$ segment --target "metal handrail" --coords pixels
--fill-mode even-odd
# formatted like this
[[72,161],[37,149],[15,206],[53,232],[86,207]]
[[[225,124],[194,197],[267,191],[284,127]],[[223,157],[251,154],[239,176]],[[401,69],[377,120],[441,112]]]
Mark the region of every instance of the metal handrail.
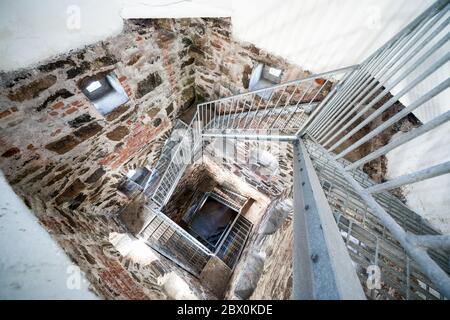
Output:
[[323,83],[314,81],[330,75],[345,75],[355,70],[358,66],[350,66],[286,82],[280,84],[203,103],[197,105],[197,117],[201,133],[205,138],[206,135],[228,137],[232,135],[247,135],[257,127],[258,135],[262,135],[261,129],[273,131],[268,135],[275,135],[277,130],[282,139],[294,135],[306,119],[305,113],[320,107],[329,98],[330,88],[337,85],[339,81],[324,80]]
[[227,238],[234,226],[237,222],[237,221],[241,214],[239,213],[238,213],[235,218],[231,225],[229,227],[225,234],[222,237],[222,238],[216,248],[215,252],[216,256],[217,254],[221,249],[223,245],[223,244]]
[[[448,53],[423,72],[398,93],[374,111],[368,110],[377,103],[398,84],[425,62],[430,55],[444,45],[449,39],[448,35],[436,43],[432,42],[441,33],[450,22],[449,17],[442,23],[438,23],[450,9],[449,0],[438,0],[362,63],[357,65],[318,74],[268,87],[202,103],[197,105],[197,111],[189,126],[189,130],[193,130],[193,120],[198,121],[201,135],[200,143],[204,140],[216,137],[252,139],[258,140],[279,138],[288,141],[298,141],[300,137],[310,138],[318,144],[326,158],[371,210],[413,260],[419,265],[420,269],[438,288],[443,294],[450,298],[450,277],[431,257],[426,250],[425,246],[449,247],[449,236],[431,235],[412,236],[380,205],[372,194],[390,187],[401,185],[448,173],[450,169],[450,163],[446,163],[403,176],[390,182],[365,188],[353,175],[357,167],[450,120],[448,112],[424,125],[422,129],[415,129],[404,137],[374,151],[352,164],[346,164],[342,157],[376,136],[415,109],[450,86],[450,77],[438,84],[430,91],[362,137],[346,146],[337,156],[330,154],[333,150],[349,140],[351,136],[390,107],[407,92],[438,69],[445,65],[450,58]],[[290,132],[277,135],[270,131],[264,134],[257,130],[273,129],[282,113],[274,114],[275,110],[289,108],[292,115],[284,124],[283,129],[287,126],[298,109],[301,102],[310,91],[311,87],[304,91],[302,96],[293,107],[289,104],[299,84],[338,73],[345,73],[344,78],[336,84],[318,105],[306,121],[300,122],[294,133]],[[399,66],[411,59],[414,64],[405,71]],[[427,43],[434,43],[432,48],[416,57]],[[168,172],[167,168],[155,191],[159,189]],[[366,115],[370,111],[370,115],[352,127],[354,122]],[[175,155],[179,153],[183,144],[184,138],[175,151]],[[248,132],[257,119],[255,133]],[[325,83],[310,101],[310,105],[321,91]],[[271,93],[267,101],[267,95],[258,97],[258,93]],[[293,92],[286,92],[289,86],[296,86]],[[289,98],[286,102],[280,102],[286,93]],[[283,89],[280,96],[273,93],[278,89]],[[302,179],[308,179],[307,172],[302,172]],[[188,241],[197,241],[190,236],[186,232]],[[383,88],[384,82],[393,80]],[[168,169],[176,156],[172,156]],[[271,119],[269,127],[266,118]],[[346,128],[352,128],[349,132],[345,132]],[[240,126],[245,118],[244,127]],[[324,204],[314,203],[317,207]],[[175,188],[173,184],[169,193]],[[168,198],[166,194],[163,202]]]
[[199,107],[209,104],[217,102],[223,102],[228,100],[233,99],[239,98],[254,94],[261,93],[270,89],[271,90],[297,84],[318,78],[349,71],[351,71],[360,65],[352,65],[349,66],[321,73],[312,75],[304,78],[293,80],[281,83],[277,85],[271,86],[270,87],[246,92],[221,98],[198,104]]
[[172,228],[178,233],[180,234],[191,243],[193,244],[200,250],[205,254],[209,256],[213,255],[213,253],[205,246],[181,227],[171,219],[163,213],[159,211],[155,210],[149,206],[146,205],[145,208],[149,210],[155,215],[159,217]]
[[[169,163],[166,168],[157,185],[154,190],[152,197],[153,201],[153,195],[155,195],[158,191],[164,181],[164,180],[168,174],[170,166],[173,164],[177,156],[180,152],[184,143],[188,137],[184,136],[179,143],[173,154],[172,152],[172,156]],[[192,131],[193,133],[193,125],[197,118],[197,114],[195,114],[190,123],[187,127],[186,131]],[[171,192],[169,192],[164,196],[163,203],[161,203],[157,202],[162,206],[169,196],[170,196]],[[194,148],[198,146],[197,145],[194,140]],[[185,170],[179,170],[181,171],[177,174],[179,175]],[[195,135],[194,133],[194,137],[195,139]],[[195,153],[195,149],[193,152]]]
[[[415,261],[420,266],[422,271],[441,291],[445,296],[450,297],[450,277],[429,255],[426,250],[408,240],[408,234],[378,203],[373,197],[368,190],[363,188],[353,177],[352,174],[345,170],[344,166],[331,156],[331,154],[319,145],[319,148],[322,148],[327,159],[340,173],[357,192],[362,199],[367,203],[384,225],[392,234],[395,238]],[[445,238],[441,240],[443,244],[450,239]],[[432,237],[439,237],[437,236],[429,236]]]

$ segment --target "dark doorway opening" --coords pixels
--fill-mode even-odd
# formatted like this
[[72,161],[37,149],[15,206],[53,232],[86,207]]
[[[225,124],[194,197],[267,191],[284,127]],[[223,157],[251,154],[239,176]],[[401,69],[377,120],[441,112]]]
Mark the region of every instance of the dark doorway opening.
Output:
[[200,207],[194,214],[188,225],[188,232],[203,243],[211,250],[215,250],[219,245],[239,213],[221,202],[210,196],[206,196],[203,201],[202,205]]

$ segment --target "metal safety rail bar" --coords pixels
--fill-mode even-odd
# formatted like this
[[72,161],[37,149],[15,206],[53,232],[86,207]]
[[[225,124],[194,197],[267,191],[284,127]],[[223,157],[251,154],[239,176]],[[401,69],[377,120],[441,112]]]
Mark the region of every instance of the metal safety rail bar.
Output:
[[154,192],[157,185],[159,184],[160,180],[170,163],[172,158],[172,153],[174,149],[185,135],[189,125],[178,119],[177,119],[172,129],[168,135],[161,150],[160,155],[144,188],[146,196],[151,196]]
[[202,146],[202,140],[198,133],[198,126],[196,121],[196,115],[194,117],[186,130],[186,133],[172,153],[170,161],[160,179],[151,196],[153,203],[157,205],[159,209],[165,205],[174,191],[179,180],[182,176],[187,166],[192,163]]
[[[422,246],[411,242],[406,231],[400,224],[396,222],[394,218],[386,212],[384,208],[378,203],[370,193],[353,178],[352,174],[345,170],[344,165],[333,158],[330,153],[326,152],[325,155],[332,164],[347,181],[357,192],[361,198],[365,201],[382,223],[390,232],[393,236],[402,246],[408,254],[420,267],[423,273],[435,284],[439,291],[447,297],[450,297],[450,277],[430,256],[427,251],[427,250],[432,248]],[[436,240],[441,239],[442,242],[450,239],[442,238],[435,238]]]
[[244,196],[233,191],[223,186],[219,186],[221,187],[216,187],[214,190],[215,193],[225,199],[230,203],[232,208],[239,212],[248,200],[248,197]]
[[[326,151],[316,144],[306,140],[306,146],[324,190],[329,204],[333,209],[337,221],[353,261],[363,269],[358,273],[364,285],[367,280],[366,268],[375,265],[381,268],[380,276],[383,286],[371,292],[372,298],[381,299],[439,299],[444,297],[439,290],[421,270],[419,266],[408,256],[405,250],[384,225],[368,205],[342,175],[329,159]],[[408,233],[408,237],[414,237],[413,234],[419,235],[420,239],[431,240],[425,234],[434,235],[431,237],[447,237],[440,235],[425,221],[418,215],[412,211],[388,191],[373,195],[380,204]],[[448,273],[450,272],[449,255],[443,248],[436,247],[428,252],[435,262]],[[358,183],[366,188],[376,185],[367,175],[360,170],[352,171],[353,177]],[[340,160],[341,163],[348,164],[346,160]],[[396,294],[391,293],[393,288]]]
[[239,214],[233,222],[219,244],[215,253],[231,270],[233,270],[244,248],[250,234],[253,224],[247,219],[243,215]]
[[[372,194],[411,183],[449,173],[450,169],[449,161],[444,163],[402,176],[382,184],[365,188],[353,178],[352,171],[371,160],[383,155],[389,151],[446,122],[449,118],[448,112],[441,115],[422,127],[394,140],[384,147],[378,149],[352,164],[345,165],[337,161],[365,144],[434,97],[450,87],[450,77],[444,80],[422,96],[389,118],[378,121],[379,125],[358,139],[354,138],[356,133],[381,116],[387,109],[395,104],[401,97],[444,66],[450,58],[450,53],[444,53],[433,62],[427,60],[447,43],[449,38],[450,4],[448,0],[442,0],[435,3],[402,31],[365,61],[345,80],[343,84],[321,108],[316,109],[317,113],[299,131],[300,135],[306,135],[312,138],[329,152],[337,151],[337,155],[326,154],[332,159],[333,164],[364,201],[410,256],[420,267],[422,271],[446,297],[450,297],[450,277],[429,255],[427,251],[430,245],[442,247],[449,246],[449,237],[437,236],[426,236],[430,241],[411,241],[413,236],[408,235],[405,230],[376,200]],[[413,71],[425,70],[411,81],[406,81]],[[388,94],[392,90],[398,90],[397,94],[392,97]],[[403,82],[408,83],[403,87],[396,86]],[[413,239],[423,239],[415,235]]]
[[[335,151],[359,131],[381,115],[403,97],[444,66],[450,60],[450,52],[445,52],[433,62],[437,52],[441,53],[447,44],[450,37],[449,27],[450,17],[449,11],[450,5],[448,0],[442,0],[437,2],[417,18],[390,41],[367,59],[348,77],[339,89],[335,88],[332,97],[304,124],[299,134],[307,133],[330,151]],[[390,126],[448,88],[450,84],[450,78],[447,78],[397,114],[366,135],[339,152],[338,157],[342,157],[364,144]],[[389,92],[397,92],[393,98]]]
[[294,197],[294,236],[295,252],[293,256],[293,280],[294,284],[293,291],[293,299],[365,299],[363,290],[349,255],[343,242],[329,206],[303,141],[299,141],[294,144],[294,157],[293,161],[294,173],[293,193]]
[[306,119],[304,113],[316,107],[318,103],[323,103],[332,89],[337,84],[339,79],[355,69],[355,66],[344,68],[307,77],[302,79],[291,81],[278,85],[209,102],[199,104],[197,108],[197,118],[201,125],[201,131],[203,135],[239,135],[256,133],[261,139],[263,129],[267,135],[278,134],[284,136],[291,136],[296,133]]
[[139,234],[139,238],[143,239],[150,246],[161,254],[175,262],[183,268],[195,275],[199,275],[210,258],[213,254],[210,250],[172,220],[163,213],[148,206],[144,207],[148,212],[148,221],[146,225]]
[[[309,104],[310,103],[301,104],[297,106],[278,107],[274,109],[270,108],[267,110],[259,112],[256,110],[228,115],[216,116],[211,125],[213,128],[216,124],[220,125],[222,122],[227,121],[238,123],[246,117],[259,119],[266,116],[273,118],[274,117],[289,117],[294,114],[291,121],[296,127],[300,127],[307,119],[308,117],[304,108],[310,108],[314,109],[318,104],[317,102]],[[296,136],[287,134],[290,132],[294,132],[296,130],[287,130],[283,127],[281,131],[279,127],[276,128],[262,129],[264,127],[256,127],[246,128],[242,125],[238,125],[237,127],[229,129],[210,129],[202,135],[205,137],[224,137],[222,136],[230,137],[234,134],[242,135],[243,134],[247,135],[254,134],[258,135],[260,138],[263,134],[273,136],[280,135],[280,131],[286,133],[282,138],[294,140],[298,138]]]
[[[429,91],[386,120],[386,113],[404,96],[443,69],[450,57],[448,51],[436,57],[449,42],[449,0],[439,0],[361,64],[226,98],[200,104],[194,117],[198,127],[189,126],[193,135],[200,134],[202,138],[179,144],[152,198],[157,205],[165,205],[186,167],[179,164],[178,158],[182,158],[188,150],[202,147],[204,141],[216,137],[243,139],[292,141],[300,149],[305,150],[300,140],[312,139],[325,160],[327,171],[331,170],[339,179],[340,187],[334,188],[337,202],[343,201],[343,206],[367,213],[349,215],[347,208],[337,219],[352,257],[366,262],[375,249],[374,261],[388,266],[384,280],[403,297],[450,297],[449,259],[447,250],[450,246],[450,237],[440,235],[385,191],[391,188],[449,173],[448,162],[409,174],[379,185],[372,182],[358,169],[364,164],[384,155],[389,151],[445,123],[450,117],[448,112],[372,151],[352,164],[342,158],[359,148],[447,89],[450,84],[450,78],[446,78]],[[309,297],[326,297],[318,293],[320,277],[314,264],[319,261],[327,266],[331,273],[322,273],[324,284],[333,287],[331,294],[339,298],[347,296],[340,291],[345,268],[334,257],[328,238],[333,234],[335,242],[339,243],[343,239],[332,232],[313,228],[320,225],[297,205],[296,215],[310,222],[302,224],[316,241],[294,241],[298,248],[309,242],[311,246],[303,249],[301,257],[311,259],[313,265],[309,265],[309,279],[299,277],[298,263],[294,263],[294,296],[300,297],[301,293],[295,291],[302,287]],[[307,152],[294,152],[298,158],[294,180],[301,182],[294,193],[294,204],[303,198],[305,211],[321,213],[328,204],[319,191],[312,192],[315,172],[311,165],[302,167],[299,163],[308,163]],[[370,224],[367,236],[372,235],[377,239],[374,246],[367,243],[355,246],[356,235],[361,236]],[[320,250],[329,258],[316,260],[312,247]],[[394,270],[399,270],[406,283],[399,282]],[[338,212],[342,207],[342,202],[334,206]],[[307,286],[299,286],[299,279],[303,279]],[[299,236],[300,229],[296,229],[294,235]],[[312,110],[306,120],[305,115]]]

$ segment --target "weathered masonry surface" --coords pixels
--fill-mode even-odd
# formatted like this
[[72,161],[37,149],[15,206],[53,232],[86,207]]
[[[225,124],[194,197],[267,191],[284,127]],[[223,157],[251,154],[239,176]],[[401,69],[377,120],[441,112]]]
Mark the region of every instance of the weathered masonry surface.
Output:
[[[273,65],[283,70],[282,81],[296,79],[309,74],[300,68],[253,46],[235,41],[231,35],[231,21],[226,19],[184,19],[128,20],[120,35],[42,63],[30,69],[0,74],[0,166],[13,188],[33,210],[41,222],[67,253],[86,274],[96,293],[105,298],[141,299],[170,298],[174,297],[164,284],[169,275],[174,273],[188,283],[196,298],[212,297],[194,278],[161,256],[147,264],[134,261],[120,254],[111,242],[111,234],[123,234],[127,232],[117,218],[117,212],[130,200],[116,190],[128,170],[145,165],[153,166],[159,156],[159,152],[177,117],[189,117],[197,102],[218,98],[246,91],[252,69],[258,63]],[[103,118],[81,91],[79,85],[84,78],[114,72],[131,100]],[[260,191],[269,193],[262,185]]]

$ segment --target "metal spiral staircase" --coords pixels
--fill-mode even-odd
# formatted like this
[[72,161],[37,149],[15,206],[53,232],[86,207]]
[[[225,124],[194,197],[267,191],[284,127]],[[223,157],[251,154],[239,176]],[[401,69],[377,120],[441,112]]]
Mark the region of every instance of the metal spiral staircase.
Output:
[[[375,149],[352,163],[343,158],[348,155],[448,88],[450,84],[448,77],[398,112],[386,118],[385,112],[409,92],[445,66],[449,59],[449,0],[441,0],[432,5],[392,39],[359,65],[311,76],[298,80],[201,104],[181,141],[172,150],[170,158],[156,185],[145,191],[150,199],[148,204],[149,222],[140,233],[143,238],[159,244],[158,248],[197,274],[213,253],[163,214],[160,209],[166,204],[189,163],[201,157],[204,143],[216,139],[283,141],[292,142],[294,147],[294,279],[293,298],[301,299],[450,299],[450,235],[441,235],[419,216],[389,192],[390,189],[449,173],[450,161],[377,184],[361,170],[363,165],[377,158],[450,120],[450,110]],[[183,238],[190,244],[180,249],[170,244],[171,239]],[[366,128],[378,119],[377,126]]]

